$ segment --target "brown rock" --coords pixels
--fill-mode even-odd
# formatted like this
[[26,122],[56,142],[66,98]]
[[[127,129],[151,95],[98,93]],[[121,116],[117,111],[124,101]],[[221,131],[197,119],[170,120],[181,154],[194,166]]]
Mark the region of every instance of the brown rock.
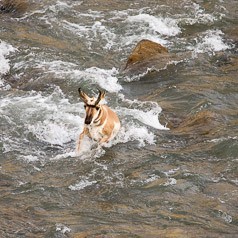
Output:
[[3,0],[0,4],[0,14],[1,12],[4,13],[22,13],[26,11],[28,7],[28,3],[27,0]]
[[207,135],[211,134],[218,125],[218,115],[210,111],[206,110],[198,112],[196,114],[189,116],[181,122],[181,124],[176,128],[172,131],[179,133],[186,134]]
[[141,40],[136,46],[132,52],[129,56],[125,66],[121,72],[122,75],[127,76],[141,75],[144,76],[156,72],[167,69],[167,67],[171,65],[175,65],[180,62],[183,62],[183,60],[191,56],[191,52],[179,53],[169,53],[167,49],[163,46],[158,43],[148,40]]
[[128,58],[125,69],[126,68],[133,64],[147,60],[159,54],[164,54],[168,53],[168,50],[163,46],[158,43],[148,40],[141,40],[136,46],[129,57]]

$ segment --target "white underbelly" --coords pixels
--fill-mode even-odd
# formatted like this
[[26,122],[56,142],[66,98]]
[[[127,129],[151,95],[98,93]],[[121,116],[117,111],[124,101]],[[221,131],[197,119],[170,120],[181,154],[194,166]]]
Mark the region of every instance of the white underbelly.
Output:
[[[87,127],[89,131],[89,133],[92,139],[96,141],[100,141],[105,135],[104,136],[103,131],[105,124],[104,122],[101,126],[96,126],[90,125]],[[112,132],[108,135],[107,135],[109,140],[113,139],[116,135],[118,132],[120,128],[120,122],[115,122],[114,125]]]
[[101,126],[88,126],[89,133],[92,139],[96,141],[100,141],[103,137],[103,132],[102,134],[103,127]]

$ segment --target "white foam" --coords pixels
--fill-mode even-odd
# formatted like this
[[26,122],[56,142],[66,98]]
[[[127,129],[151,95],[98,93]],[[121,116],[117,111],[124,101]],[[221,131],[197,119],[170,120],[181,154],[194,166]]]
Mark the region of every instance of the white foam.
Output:
[[167,182],[166,182],[163,184],[164,186],[175,185],[177,184],[177,180],[174,178],[168,178]]
[[218,211],[218,216],[222,218],[225,222],[230,223],[232,223],[233,220],[232,216],[225,212],[221,210]]
[[[23,130],[25,135],[22,140],[21,135],[13,134],[14,139],[4,137],[4,148],[11,150],[20,150],[23,154],[29,156],[24,159],[31,159],[40,153],[36,148],[28,148],[24,151],[24,145],[27,140],[26,136],[31,133],[33,137],[39,141],[48,143],[50,145],[58,145],[63,146],[68,143],[74,141],[83,125],[83,116],[80,118],[80,112],[84,114],[83,103],[70,104],[68,100],[64,98],[61,91],[57,88],[50,96],[44,96],[40,93],[31,92],[27,95],[19,97],[8,97],[1,99],[0,110],[5,116],[9,117],[8,123],[14,127],[17,125],[18,130]],[[24,154],[30,152],[30,157],[29,154]],[[9,133],[8,137],[12,135]]]
[[141,102],[137,100],[133,100],[125,99],[124,95],[120,94],[119,96],[123,101],[125,103],[125,107],[121,107],[118,111],[118,113],[124,117],[128,116],[132,116],[135,119],[148,126],[161,130],[168,130],[170,129],[160,124],[159,119],[159,114],[161,113],[162,109],[158,104],[159,103],[147,101]]
[[156,108],[149,111],[142,111],[137,109],[133,109],[123,108],[123,112],[127,115],[129,115],[133,116],[133,117],[146,125],[150,126],[156,129],[164,130],[168,130],[169,129],[162,125],[161,125],[158,119],[158,116],[161,111],[160,107],[159,109]]
[[27,156],[22,156],[22,159],[29,163],[30,162],[34,162],[39,160],[37,156],[29,155],[25,155]]
[[139,27],[146,28],[148,32],[155,34],[159,34],[169,36],[174,36],[180,33],[181,31],[181,29],[179,28],[177,20],[167,17],[166,18],[158,17],[153,16],[148,14],[140,14],[133,16],[129,16],[126,21],[130,23],[134,23],[137,28]]
[[3,75],[9,72],[10,68],[9,59],[5,58],[11,53],[16,51],[17,49],[12,46],[13,45],[8,44],[5,42],[0,40],[0,90],[9,90],[11,87],[5,80],[1,79],[1,75]]
[[56,231],[58,231],[62,233],[63,234],[72,232],[71,231],[71,229],[63,224],[59,223],[60,224],[56,224]]
[[121,104],[125,104],[124,105],[116,109],[116,113],[117,112],[121,121],[121,128],[118,134],[112,142],[108,143],[107,147],[113,144],[122,143],[126,143],[132,141],[137,141],[139,144],[139,146],[144,146],[147,144],[153,145],[156,141],[156,137],[154,133],[148,127],[161,130],[169,130],[165,126],[161,125],[159,121],[158,116],[161,111],[160,106],[155,102],[141,102],[137,100],[133,100],[125,99],[124,95],[120,94],[119,93],[119,97],[123,100]]
[[78,12],[78,11],[74,13],[77,15],[77,18],[90,18],[94,20],[100,18],[104,17],[104,12],[92,10],[90,9],[88,9],[86,13],[82,12]]
[[[116,50],[120,50],[137,42],[143,38],[165,45],[168,41],[162,36],[174,36],[182,32],[178,25],[178,20],[167,17],[165,18],[161,17],[157,17],[147,14],[142,13],[138,15],[128,16],[134,12],[131,10],[126,11],[116,11],[110,12],[115,15],[115,16],[108,20],[114,21],[118,21],[118,18],[125,23],[125,27],[122,28],[123,34],[117,34],[118,29],[111,28],[105,24],[105,19],[101,17],[103,17],[101,12],[80,14],[78,18],[85,17],[90,18],[89,22],[83,24],[80,22],[71,22],[67,20],[63,20],[61,23],[63,28],[78,36],[83,37],[87,39],[86,43],[90,51],[95,43],[92,39],[100,39],[100,45],[103,49],[110,50],[113,48]],[[135,33],[131,34],[132,30]]]
[[78,24],[70,22],[66,20],[63,20],[62,23],[64,28],[72,32],[77,35],[82,36],[90,37],[89,36],[90,27],[83,25]]
[[67,125],[66,126],[64,122],[51,122],[51,121],[47,119],[42,122],[38,122],[37,124],[31,125],[28,126],[29,131],[33,133],[39,140],[44,141],[52,145],[59,145],[63,146],[63,144],[70,142],[72,139],[68,130]]
[[227,137],[222,137],[209,140],[207,140],[207,142],[212,143],[216,143],[225,141],[230,140],[237,140],[238,138],[238,136],[234,136],[234,137],[229,136]]
[[16,51],[16,47],[15,49],[12,45],[5,43],[7,42],[1,41],[0,42],[0,75],[2,74],[6,74],[10,69],[9,60],[5,58],[7,56],[12,52]]
[[141,39],[145,39],[150,40],[159,44],[165,45],[169,42],[167,40],[163,38],[158,36],[159,35],[155,35],[147,33],[139,33],[141,34],[126,35],[122,37],[121,38],[119,44],[120,48],[123,48],[128,47],[128,51],[131,51],[133,47],[133,45],[137,44]]
[[74,158],[78,156],[75,150],[68,152],[63,152],[59,154],[56,154],[58,155],[51,157],[53,158],[50,158],[51,161],[55,161],[68,158]]
[[96,21],[92,23],[90,24],[92,25],[83,25],[75,23],[70,22],[66,20],[62,21],[62,26],[66,29],[81,37],[85,37],[90,40],[86,42],[90,49],[93,42],[89,39],[101,38],[101,44],[104,49],[110,50],[114,44],[116,37],[116,35],[107,27],[100,21]]
[[165,171],[163,172],[167,177],[176,173],[180,168],[174,168],[176,169],[172,169],[168,171]]
[[212,53],[229,49],[232,47],[230,46],[223,41],[225,40],[221,37],[224,35],[222,31],[218,30],[209,30],[205,32],[200,36],[195,39],[197,43],[195,46],[189,46],[188,48],[189,50],[193,50],[195,55],[199,53]]
[[53,73],[58,77],[65,79],[65,77],[67,77],[74,81],[79,81],[81,82],[82,80],[87,81],[98,84],[101,88],[103,88],[109,92],[119,92],[122,88],[123,87],[119,84],[118,79],[116,76],[118,73],[118,69],[114,68],[110,69],[103,69],[96,67],[91,67],[84,70],[78,70],[79,66],[73,63],[61,61],[53,61],[49,62],[45,61],[46,62],[40,62],[37,64],[37,68],[44,68],[45,72]]
[[11,86],[4,80],[0,78],[0,90],[10,90],[11,88]]
[[159,72],[165,70],[170,66],[172,65],[176,65],[185,61],[187,60],[185,59],[181,59],[183,60],[176,60],[178,61],[172,60],[170,61],[165,64],[165,66],[160,68],[158,67],[152,66],[154,67],[147,67],[147,69],[146,70],[142,70],[141,73],[135,74],[128,76],[128,75],[123,78],[123,81],[127,82],[131,82],[138,81],[149,73],[152,72],[156,71]]
[[146,184],[149,183],[153,182],[159,179],[160,177],[160,176],[153,174],[149,176],[150,177],[146,179],[142,182]]
[[52,25],[52,22],[59,22],[59,18],[58,17],[61,12],[64,12],[68,10],[74,11],[73,10],[72,8],[75,6],[81,5],[82,2],[79,1],[71,2],[68,4],[62,1],[56,1],[58,2],[54,2],[52,5],[44,4],[46,5],[41,5],[41,10],[29,11],[26,13],[20,18],[17,19],[21,20],[32,17],[37,17],[38,20],[42,20],[46,23],[50,25]]
[[83,73],[82,77],[86,79],[91,79],[92,81],[96,83],[103,88],[110,92],[119,92],[122,88],[123,87],[119,84],[118,79],[116,76],[117,73],[118,75],[118,71],[116,68],[108,69],[110,70],[101,69],[96,67],[93,67],[86,69]]
[[[93,158],[93,159],[101,157],[105,152],[105,151],[102,146],[88,137],[86,136],[84,136],[80,143],[80,149],[79,151],[75,151],[75,157],[77,157],[82,160],[90,159]],[[75,142],[78,143],[78,141]],[[80,132],[81,134],[81,131]],[[76,147],[77,149],[77,146]]]
[[71,8],[71,6],[64,2],[58,1],[57,0],[56,4],[49,6],[49,10],[50,10],[55,13],[57,14],[62,11],[64,11],[70,8]]
[[95,39],[99,35],[101,36],[102,40],[106,41],[105,47],[104,45],[103,48],[110,50],[114,44],[116,37],[116,35],[109,29],[102,24],[102,23],[103,22],[97,21],[93,24],[92,29]]
[[[202,24],[207,24],[215,22],[218,18],[222,17],[222,15],[218,16],[215,16],[214,13],[210,14],[205,12],[205,10],[201,8],[201,7],[199,4],[195,3],[190,3],[184,7],[187,9],[188,13],[186,13],[185,17],[184,15],[180,16],[180,18],[179,22],[184,23],[191,25],[193,25],[197,23]],[[191,16],[191,17],[189,16],[190,14]]]
[[126,125],[121,128],[119,132],[114,141],[114,143],[126,143],[130,141],[137,141],[139,142],[139,146],[144,146],[147,144],[151,144],[149,145],[155,144],[155,135],[151,132],[145,126],[141,126],[134,123],[126,123]]
[[82,180],[76,184],[75,185],[71,185],[70,184],[69,189],[74,191],[78,190],[77,191],[84,189],[84,188],[92,185],[98,182],[94,180],[92,181],[90,181],[86,179],[84,179]]
[[237,178],[230,181],[233,183],[236,183],[234,184],[238,186],[238,179]]

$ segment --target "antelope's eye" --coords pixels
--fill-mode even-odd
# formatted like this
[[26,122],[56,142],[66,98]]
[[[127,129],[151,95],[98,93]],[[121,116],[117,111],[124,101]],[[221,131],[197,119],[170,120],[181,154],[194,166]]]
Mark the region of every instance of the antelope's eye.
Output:
[[100,108],[99,106],[96,106],[96,107],[97,112]]

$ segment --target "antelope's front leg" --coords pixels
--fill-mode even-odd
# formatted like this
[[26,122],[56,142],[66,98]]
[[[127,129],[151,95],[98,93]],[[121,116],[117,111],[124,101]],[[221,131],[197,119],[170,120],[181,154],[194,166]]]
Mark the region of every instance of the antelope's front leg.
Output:
[[80,135],[77,141],[76,150],[77,154],[78,153],[80,152],[80,148],[81,142],[84,136],[84,130]]
[[84,135],[88,135],[88,129],[84,127],[84,128],[77,141],[76,150],[77,153],[81,152],[80,151],[80,146],[82,141],[84,137]]

